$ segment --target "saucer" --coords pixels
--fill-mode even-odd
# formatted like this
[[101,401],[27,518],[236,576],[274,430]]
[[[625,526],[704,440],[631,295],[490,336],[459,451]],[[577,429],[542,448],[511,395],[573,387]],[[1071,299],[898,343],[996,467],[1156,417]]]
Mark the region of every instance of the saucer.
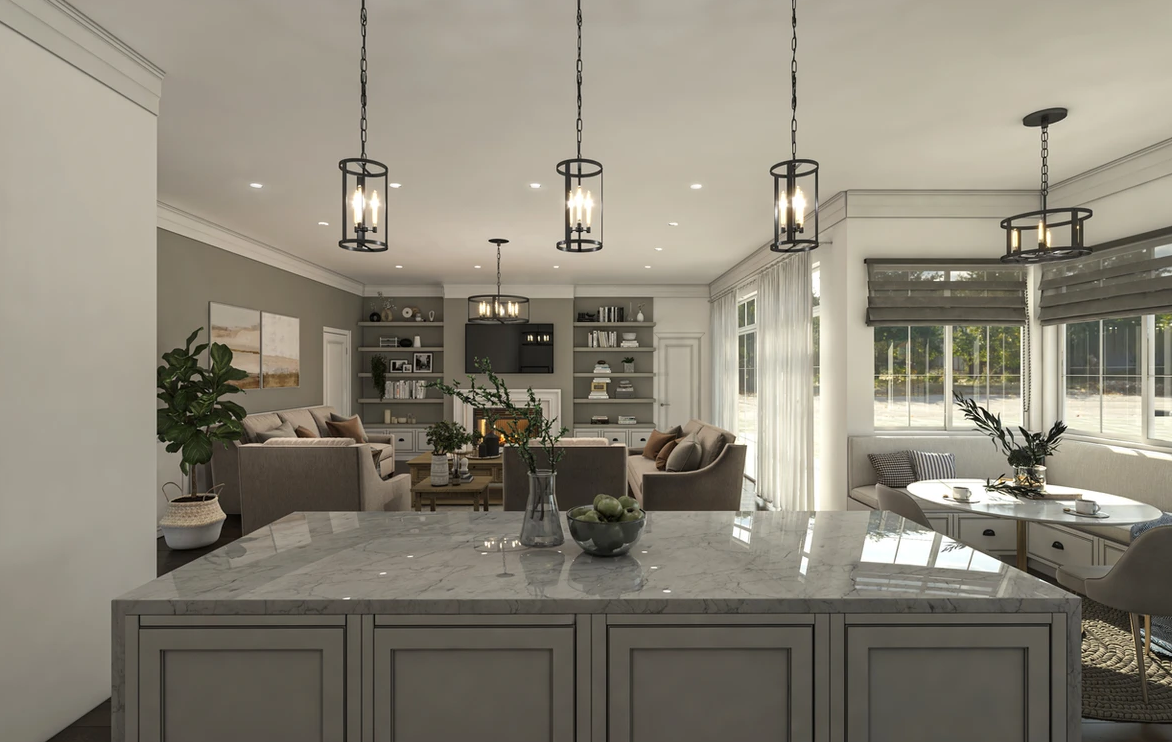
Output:
[[1066,513],[1082,517],[1087,517],[1097,519],[1104,519],[1109,517],[1109,514],[1101,511],[1099,513],[1093,514],[1081,513],[1072,508],[1063,507],[1063,511]]
[[972,504],[982,502],[976,497],[971,497],[967,500],[962,500],[954,497],[946,493],[943,497],[954,501],[959,504]]

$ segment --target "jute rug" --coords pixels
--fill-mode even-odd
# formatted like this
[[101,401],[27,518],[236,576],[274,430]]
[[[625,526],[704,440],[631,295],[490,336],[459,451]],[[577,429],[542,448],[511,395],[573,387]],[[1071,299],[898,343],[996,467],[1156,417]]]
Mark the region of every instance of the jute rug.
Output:
[[1144,657],[1146,661],[1149,704],[1143,704],[1133,641],[1128,614],[1084,598],[1082,624],[1086,636],[1082,642],[1082,666],[1083,676],[1082,713],[1085,718],[1119,721],[1158,723],[1172,723],[1172,675],[1169,671],[1170,661],[1153,653]]

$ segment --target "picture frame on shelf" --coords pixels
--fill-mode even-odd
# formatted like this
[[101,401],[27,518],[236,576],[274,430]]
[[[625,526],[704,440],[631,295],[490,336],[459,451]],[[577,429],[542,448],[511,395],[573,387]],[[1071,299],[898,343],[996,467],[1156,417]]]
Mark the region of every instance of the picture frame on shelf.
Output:
[[430,352],[418,352],[413,354],[414,370],[419,373],[431,373],[433,369],[433,354]]
[[409,362],[405,360],[389,360],[389,373],[407,373],[411,371]]

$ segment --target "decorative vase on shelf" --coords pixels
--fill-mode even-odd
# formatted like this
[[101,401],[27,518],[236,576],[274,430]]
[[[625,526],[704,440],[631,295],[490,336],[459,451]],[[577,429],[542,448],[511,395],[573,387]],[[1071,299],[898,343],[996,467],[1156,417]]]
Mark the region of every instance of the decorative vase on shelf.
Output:
[[394,320],[393,310],[389,307],[385,307],[382,311],[381,317],[383,322],[390,322]]
[[389,409],[385,409],[383,413],[384,420],[384,424],[392,424],[392,419],[391,412]]
[[639,322],[644,322],[644,315],[641,310],[637,313],[636,317],[636,321]]
[[1046,467],[1043,465],[1032,465],[1028,466],[1015,466],[1015,484],[1021,486],[1028,487],[1037,491],[1044,491],[1046,486]]
[[431,459],[430,482],[432,486],[446,486],[449,482],[450,475],[449,460],[446,454],[433,454]]
[[635,365],[632,361],[632,363],[623,362],[623,369],[624,373],[635,373]]
[[382,318],[379,312],[373,310],[368,317],[369,322],[380,322]]
[[529,473],[529,494],[524,514],[520,541],[523,546],[532,547],[553,547],[564,544],[564,536],[561,524],[561,515],[558,509],[555,490],[556,474],[548,469]]

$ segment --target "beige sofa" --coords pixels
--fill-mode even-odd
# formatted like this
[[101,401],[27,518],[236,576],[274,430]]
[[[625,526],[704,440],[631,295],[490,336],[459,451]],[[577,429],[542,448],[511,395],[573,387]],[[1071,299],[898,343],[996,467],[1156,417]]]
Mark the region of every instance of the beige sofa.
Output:
[[648,510],[707,511],[735,511],[740,510],[747,450],[745,445],[735,443],[736,436],[728,431],[694,419],[682,427],[682,437],[694,434],[701,449],[700,468],[694,471],[680,472],[658,471],[654,460],[644,458],[639,451],[632,451],[627,461],[627,480],[631,494]]
[[[574,507],[592,504],[596,494],[603,493],[618,497],[627,492],[627,447],[621,444],[613,445],[603,438],[565,438],[561,442],[565,452],[557,468],[556,493],[559,509],[564,511]],[[503,510],[524,511],[529,491],[528,470],[517,449],[507,445],[503,452]],[[544,453],[539,451],[537,455],[544,458]]]
[[[228,514],[241,514],[239,473],[239,453],[241,446],[258,442],[256,434],[274,429],[288,420],[295,428],[301,426],[314,431],[324,438],[330,435],[325,423],[336,410],[328,406],[316,406],[282,411],[257,413],[246,416],[243,421],[245,435],[243,439],[225,446],[218,444],[214,446],[211,467],[212,483],[223,485],[220,495],[221,508]],[[392,436],[368,434],[370,446],[385,447],[392,445]]]
[[393,451],[340,438],[304,439],[280,438],[262,444],[250,443],[238,447],[238,462],[242,532],[249,533],[290,513],[300,511],[404,511],[410,509],[410,474],[381,476],[376,457],[388,457],[393,468]]

